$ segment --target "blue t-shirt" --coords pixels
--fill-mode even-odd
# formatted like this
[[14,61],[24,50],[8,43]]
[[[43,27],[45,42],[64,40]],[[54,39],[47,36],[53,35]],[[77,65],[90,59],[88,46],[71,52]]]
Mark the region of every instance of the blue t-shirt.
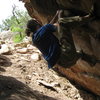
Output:
[[60,45],[58,40],[54,34],[53,36],[53,32],[57,31],[56,30],[56,27],[54,25],[50,24],[47,24],[43,26],[34,33],[36,34],[33,34],[32,39],[34,45],[40,50],[43,55],[44,59],[48,62],[48,67],[50,68],[54,66],[59,58],[60,54]]

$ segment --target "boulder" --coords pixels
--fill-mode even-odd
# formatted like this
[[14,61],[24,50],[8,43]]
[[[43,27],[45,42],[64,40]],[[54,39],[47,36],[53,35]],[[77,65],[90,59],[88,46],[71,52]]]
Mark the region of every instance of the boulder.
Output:
[[[28,11],[29,15],[33,18],[35,17],[35,18],[39,19],[40,22],[42,22],[42,24],[48,23],[53,17],[57,10],[60,9],[67,11],[71,11],[73,15],[74,14],[80,16],[82,16],[92,13],[95,18],[95,19],[92,20],[80,26],[80,24],[78,27],[74,26],[74,28],[70,29],[72,34],[73,34],[73,39],[77,50],[82,50],[86,53],[90,55],[96,56],[97,59],[100,59],[100,20],[98,20],[100,17],[100,1],[98,0],[22,0],[25,4],[25,6]],[[69,79],[74,81],[86,89],[100,96],[100,64],[98,63],[97,63],[94,65],[92,65],[85,61],[81,59],[78,59],[75,64],[71,66],[65,66],[67,67],[59,66],[58,65],[57,70]],[[65,26],[65,37],[67,34],[67,26]],[[67,61],[66,57],[65,60],[66,61]],[[35,15],[37,16],[34,16]]]

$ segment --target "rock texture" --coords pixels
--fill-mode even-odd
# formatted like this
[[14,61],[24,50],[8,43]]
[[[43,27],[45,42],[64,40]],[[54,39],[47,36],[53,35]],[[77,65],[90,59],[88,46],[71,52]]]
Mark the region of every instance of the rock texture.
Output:
[[[72,34],[73,32],[73,37],[75,44],[77,50],[78,50],[82,49],[85,53],[96,56],[99,60],[100,58],[100,19],[99,21],[100,14],[99,16],[100,8],[100,1],[98,0],[62,0],[26,0],[19,0],[24,2],[30,16],[34,18],[34,17],[38,19],[42,24],[47,23],[49,22],[58,9],[64,9],[66,10],[71,9],[73,12],[73,9],[77,12],[76,15],[81,15],[79,16],[90,13],[92,10],[92,12],[96,18],[93,20],[89,22],[82,26],[74,27],[76,28],[71,29]],[[91,65],[81,59],[79,59],[76,63],[76,64],[67,68],[62,67],[58,66],[58,71],[60,72],[68,78],[75,81],[75,82],[79,84],[90,91],[91,91],[96,94],[100,96],[100,64],[98,63],[94,66]]]

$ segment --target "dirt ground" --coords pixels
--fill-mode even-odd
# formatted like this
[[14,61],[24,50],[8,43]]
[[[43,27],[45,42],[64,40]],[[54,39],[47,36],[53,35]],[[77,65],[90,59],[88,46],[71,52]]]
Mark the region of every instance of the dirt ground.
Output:
[[15,51],[13,51],[12,54],[6,55],[1,55],[0,66],[0,100],[100,100],[100,98],[97,96],[87,91],[82,89],[81,87],[76,84],[73,83],[68,80],[51,69],[48,69],[47,65],[44,59],[41,56],[41,60],[37,61],[33,61],[31,58],[31,52],[28,52],[24,54],[18,53]]

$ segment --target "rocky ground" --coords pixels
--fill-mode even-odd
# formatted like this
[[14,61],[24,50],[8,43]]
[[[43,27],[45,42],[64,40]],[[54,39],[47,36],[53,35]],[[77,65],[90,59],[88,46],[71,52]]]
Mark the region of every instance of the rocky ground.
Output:
[[68,80],[61,75],[51,69],[49,69],[48,70],[47,65],[40,52],[34,47],[28,43],[25,43],[15,44],[12,42],[7,43],[3,42],[1,42],[0,57],[0,100],[100,100],[100,97],[97,96],[87,91],[82,89],[81,87],[74,83]]

